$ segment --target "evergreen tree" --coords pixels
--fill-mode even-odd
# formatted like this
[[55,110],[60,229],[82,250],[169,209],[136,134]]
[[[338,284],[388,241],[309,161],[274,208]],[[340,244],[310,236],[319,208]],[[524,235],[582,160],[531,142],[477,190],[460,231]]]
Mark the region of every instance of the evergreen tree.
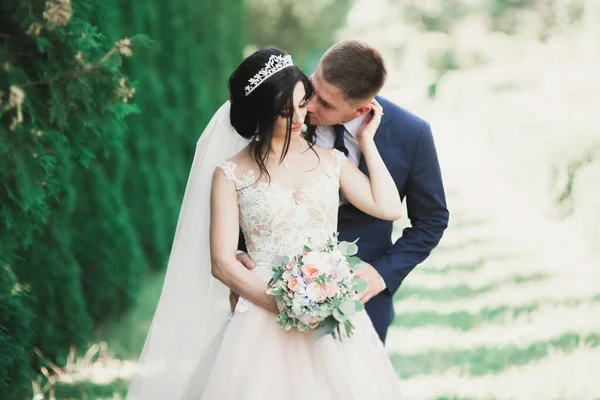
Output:
[[29,389],[29,369],[31,355],[30,344],[32,334],[31,313],[24,303],[25,292],[22,286],[18,284],[10,265],[0,266],[0,350],[0,393],[3,399],[23,399]]
[[[25,364],[34,346],[50,357],[61,360],[72,344],[85,346],[92,328],[92,321],[82,288],[81,264],[76,257],[84,252],[75,246],[79,240],[89,244],[92,236],[100,243],[111,236],[113,246],[116,240],[117,226],[129,225],[117,218],[114,231],[77,229],[76,218],[81,218],[80,200],[84,202],[89,189],[82,182],[97,181],[93,174],[98,164],[97,158],[122,148],[124,129],[112,129],[137,109],[125,101],[132,93],[127,79],[121,71],[121,57],[131,55],[131,40],[122,40],[112,44],[89,22],[92,14],[97,10],[95,2],[73,2],[66,0],[12,0],[0,2],[0,130],[0,238],[0,267],[13,271],[17,282],[10,282],[0,288],[1,307],[17,311],[17,304],[27,307],[20,310],[24,321],[32,314],[31,332],[27,332],[28,324],[0,318],[0,332],[8,332],[2,339],[15,341],[2,347],[15,350],[5,357],[0,357],[0,383],[8,382],[13,396],[13,387],[20,388],[29,385],[30,366]],[[122,198],[110,194],[107,202],[116,208],[117,214],[124,209]],[[131,297],[128,288],[121,298]],[[9,285],[20,290],[6,292]],[[17,368],[14,360],[25,360]]]

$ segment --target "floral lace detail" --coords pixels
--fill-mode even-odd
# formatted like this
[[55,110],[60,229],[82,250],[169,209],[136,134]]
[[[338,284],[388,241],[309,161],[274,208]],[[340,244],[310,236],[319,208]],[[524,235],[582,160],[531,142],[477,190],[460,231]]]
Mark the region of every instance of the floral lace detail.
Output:
[[235,176],[234,172],[237,166],[236,164],[230,161],[223,161],[219,166],[223,171],[227,179],[235,181]]
[[238,301],[236,305],[234,313],[238,313],[247,312],[253,305],[253,303],[242,297],[239,297]]
[[[269,182],[257,180],[254,170],[249,169],[238,180],[235,175],[236,164],[230,161],[225,161],[219,165],[228,179],[234,181],[238,190],[238,199],[240,211],[240,227],[245,237],[248,253],[257,266],[252,271],[267,283],[271,279],[273,263],[278,257],[294,255],[301,252],[309,237],[315,244],[324,243],[337,229],[337,217],[339,201],[339,178],[341,166],[346,158],[340,151],[332,150],[337,162],[333,163],[329,160],[321,160],[321,171],[301,189],[296,191],[283,187],[276,181]],[[245,303],[237,312],[247,311],[249,301],[240,297]]]
[[336,159],[337,163],[336,170],[338,178],[339,178],[342,166],[344,165],[347,160],[347,158],[344,153],[336,149],[332,149],[332,153]]

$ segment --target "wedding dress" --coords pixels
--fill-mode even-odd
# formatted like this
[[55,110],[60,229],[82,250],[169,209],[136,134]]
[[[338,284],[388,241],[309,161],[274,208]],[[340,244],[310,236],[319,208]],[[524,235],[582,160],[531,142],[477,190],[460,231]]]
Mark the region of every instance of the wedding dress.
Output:
[[[268,400],[273,399],[310,400],[391,400],[400,398],[399,380],[366,312],[357,313],[353,320],[355,327],[354,334],[340,342],[329,335],[315,341],[312,332],[286,331],[277,324],[275,315],[240,297],[234,313],[200,360],[181,398],[199,400]],[[337,228],[340,168],[346,157],[335,149],[327,157],[322,157],[317,168],[304,174],[306,178],[302,190],[294,191],[286,188],[286,174],[294,173],[292,169],[284,169],[278,174],[272,174],[272,181],[257,180],[257,172],[253,169],[243,170],[232,161],[224,161],[218,166],[228,180],[236,182],[241,228],[245,236],[249,254],[256,264],[255,273],[267,283],[271,277],[272,262],[279,256],[291,256],[301,252],[306,239],[311,238],[314,244],[324,243]]]

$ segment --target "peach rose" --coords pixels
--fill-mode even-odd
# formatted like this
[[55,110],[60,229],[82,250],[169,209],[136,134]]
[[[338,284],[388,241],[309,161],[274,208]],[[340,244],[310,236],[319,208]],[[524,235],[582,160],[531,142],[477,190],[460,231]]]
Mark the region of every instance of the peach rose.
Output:
[[292,277],[288,282],[288,288],[294,292],[298,284],[297,278],[296,277]]
[[301,267],[301,271],[303,276],[308,283],[310,283],[314,282],[319,275],[319,270],[316,266],[312,265],[304,265]]

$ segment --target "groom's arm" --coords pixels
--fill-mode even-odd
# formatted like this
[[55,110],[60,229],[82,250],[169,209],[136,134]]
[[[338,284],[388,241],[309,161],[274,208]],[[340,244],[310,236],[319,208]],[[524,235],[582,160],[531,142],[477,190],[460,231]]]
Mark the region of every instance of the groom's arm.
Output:
[[375,259],[371,263],[383,279],[390,294],[394,294],[406,276],[420,263],[424,261],[439,242],[448,224],[449,214],[446,204],[445,195],[437,153],[429,124],[425,123],[417,142],[411,168],[405,189],[408,216],[411,222],[411,227],[405,229],[401,238],[379,258]]

